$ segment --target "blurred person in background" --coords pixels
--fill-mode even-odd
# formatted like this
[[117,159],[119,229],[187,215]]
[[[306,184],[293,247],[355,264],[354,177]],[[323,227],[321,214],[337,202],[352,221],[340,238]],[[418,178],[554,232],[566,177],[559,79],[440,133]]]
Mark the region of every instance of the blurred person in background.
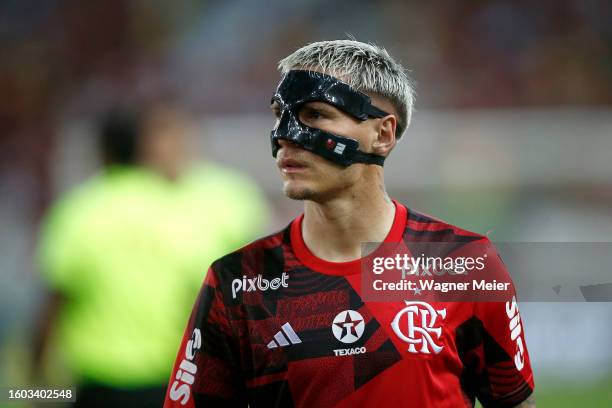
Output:
[[44,365],[45,355],[58,351],[74,377],[77,387],[77,407],[154,407],[161,405],[172,363],[194,297],[211,261],[229,250],[236,249],[260,232],[267,221],[266,205],[258,187],[239,173],[210,162],[189,166],[187,137],[190,125],[188,118],[177,106],[158,104],[139,111],[117,108],[108,113],[100,123],[99,144],[105,167],[100,173],[56,201],[46,216],[40,237],[39,258],[44,280],[52,292],[44,313],[34,346],[34,373]]

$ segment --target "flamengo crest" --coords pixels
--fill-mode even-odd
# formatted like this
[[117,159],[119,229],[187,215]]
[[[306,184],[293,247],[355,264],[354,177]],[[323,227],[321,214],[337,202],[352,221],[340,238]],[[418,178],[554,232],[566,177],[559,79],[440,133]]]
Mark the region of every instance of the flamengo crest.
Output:
[[[440,338],[442,331],[441,327],[435,327],[438,316],[445,320],[446,314],[446,309],[435,310],[430,304],[420,301],[405,301],[406,307],[399,311],[396,315],[391,324],[393,330],[398,337],[403,341],[409,344],[408,349],[409,353],[418,353],[431,354],[430,347],[435,354],[439,353],[444,347],[436,344],[436,340]],[[415,320],[415,316],[420,318],[420,326]],[[419,351],[415,346],[420,346]],[[405,319],[401,319],[405,316]]]

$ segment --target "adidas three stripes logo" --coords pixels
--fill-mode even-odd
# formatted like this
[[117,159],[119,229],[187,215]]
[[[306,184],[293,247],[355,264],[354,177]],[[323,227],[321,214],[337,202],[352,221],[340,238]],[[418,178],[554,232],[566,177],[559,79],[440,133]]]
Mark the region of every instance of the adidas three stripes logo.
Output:
[[287,322],[282,326],[280,331],[276,333],[273,340],[268,343],[267,348],[270,349],[287,346],[293,344],[298,344],[302,342],[289,323]]

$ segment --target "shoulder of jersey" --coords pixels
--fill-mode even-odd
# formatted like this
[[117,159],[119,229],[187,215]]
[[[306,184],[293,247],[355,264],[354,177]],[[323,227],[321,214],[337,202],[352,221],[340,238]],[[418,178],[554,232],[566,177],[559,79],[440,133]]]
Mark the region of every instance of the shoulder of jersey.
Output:
[[456,226],[432,216],[409,209],[407,217],[406,227],[404,235],[409,237],[411,240],[424,241],[450,242],[457,241],[470,241],[468,242],[479,241],[488,242],[488,237]]
[[[223,256],[212,263],[211,268],[218,273],[222,273],[225,275],[234,275],[239,278],[245,272],[242,267],[242,259],[256,260],[258,255],[264,252],[273,253],[278,256],[282,256],[284,245],[289,243],[289,237],[290,225],[289,225],[281,230],[256,240],[228,254]],[[264,271],[255,271],[255,273],[260,272],[266,273]]]

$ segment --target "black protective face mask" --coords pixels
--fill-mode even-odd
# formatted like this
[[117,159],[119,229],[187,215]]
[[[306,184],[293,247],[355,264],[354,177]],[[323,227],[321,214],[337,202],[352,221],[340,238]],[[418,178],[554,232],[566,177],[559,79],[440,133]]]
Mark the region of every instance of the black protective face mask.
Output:
[[275,158],[280,147],[278,140],[283,139],[296,143],[303,148],[342,166],[348,166],[354,163],[362,163],[383,165],[385,157],[360,151],[358,141],[349,137],[337,135],[304,125],[299,119],[299,111],[304,104],[316,101],[328,103],[359,120],[364,121],[370,118],[379,118],[390,115],[372,105],[370,97],[334,77],[313,71],[299,70],[291,70],[283,77],[272,99],[280,105],[281,113],[279,125],[270,133],[273,157]]

